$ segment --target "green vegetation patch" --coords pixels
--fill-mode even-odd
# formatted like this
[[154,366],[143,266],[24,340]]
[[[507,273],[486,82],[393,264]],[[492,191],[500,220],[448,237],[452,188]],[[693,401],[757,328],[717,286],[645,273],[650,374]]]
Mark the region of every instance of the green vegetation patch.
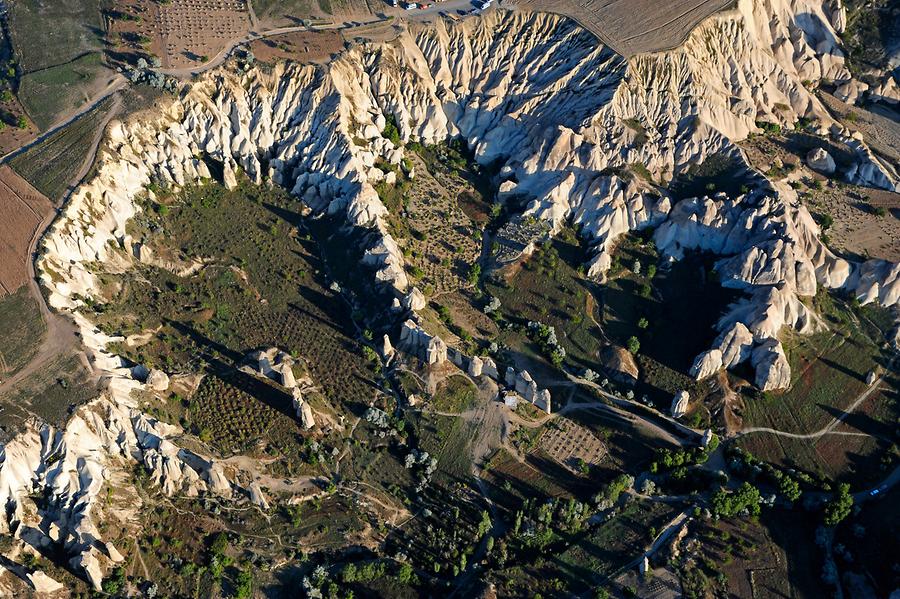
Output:
[[478,390],[468,377],[459,375],[450,377],[439,383],[431,401],[431,405],[437,412],[462,413],[476,406]]
[[91,149],[94,137],[112,107],[112,99],[107,99],[89,112],[67,126],[37,144],[18,154],[9,161],[11,167],[20,175],[54,202],[59,202],[72,182],[73,175],[79,172]]
[[305,441],[298,437],[289,396],[274,386],[233,370],[251,350],[273,346],[289,352],[298,360],[298,376],[308,373],[316,390],[305,399],[313,401],[316,412],[353,409],[360,413],[381,394],[353,329],[351,315],[345,303],[330,289],[314,238],[303,230],[299,203],[280,188],[267,189],[244,182],[231,192],[214,182],[188,187],[176,196],[155,185],[158,202],[146,202],[143,214],[128,224],[133,235],[144,238],[159,259],[188,266],[194,258],[203,257],[205,267],[176,273],[153,267],[139,267],[138,273],[100,275],[110,292],[111,302],[94,302],[96,323],[105,330],[125,334],[146,333],[146,342],[132,346],[121,344],[114,349],[137,363],[160,367],[169,372],[207,372],[207,376],[185,417],[190,426],[226,454],[266,438],[281,452],[308,461],[309,453],[289,448]]
[[0,339],[4,340],[0,348],[0,379],[5,379],[27,365],[37,352],[46,328],[43,322],[38,304],[29,292],[28,286],[24,285],[13,294],[0,298]]
[[[486,293],[500,300],[499,313],[508,321],[517,325],[521,330],[530,321],[554,327],[557,339],[567,354],[565,362],[577,370],[589,368],[597,370],[598,352],[604,341],[603,333],[595,322],[596,304],[596,287],[583,276],[582,265],[587,258],[587,250],[579,240],[575,231],[567,227],[551,241],[541,246],[508,280],[498,277],[487,279],[484,286]],[[520,339],[522,346],[535,359],[544,360],[546,352],[542,351],[539,342],[530,342]],[[510,337],[528,335],[526,330],[517,333],[513,332],[504,335],[504,340],[514,346]]]
[[103,63],[103,55],[99,52],[93,52],[79,57],[71,62],[24,74],[21,78],[18,95],[28,113],[40,129],[45,130],[55,123],[61,116],[82,106],[88,98],[93,95],[91,88],[98,77],[109,72]]
[[674,507],[657,502],[636,501],[629,504],[617,515],[597,527],[560,555],[561,567],[576,572],[583,572],[587,575],[583,580],[585,584],[589,584],[611,574],[640,555],[653,538],[653,531],[660,530],[675,514]]

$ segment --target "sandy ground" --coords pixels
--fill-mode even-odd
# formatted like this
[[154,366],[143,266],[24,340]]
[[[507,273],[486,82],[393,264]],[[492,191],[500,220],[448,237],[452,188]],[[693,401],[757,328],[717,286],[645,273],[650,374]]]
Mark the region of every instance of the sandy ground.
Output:
[[730,6],[733,0],[670,0],[666,2],[655,0],[518,0],[515,4],[528,9],[553,12],[572,17],[600,38],[604,43],[626,58],[636,54],[666,50],[680,45],[697,25],[709,16]]

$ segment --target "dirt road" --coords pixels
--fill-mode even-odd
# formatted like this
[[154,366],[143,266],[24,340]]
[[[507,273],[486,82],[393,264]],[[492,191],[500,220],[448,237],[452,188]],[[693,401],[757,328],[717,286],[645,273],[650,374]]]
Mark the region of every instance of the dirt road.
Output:
[[[77,328],[70,317],[53,311],[47,305],[38,280],[34,261],[37,246],[46,229],[58,215],[55,211],[47,215],[37,227],[28,247],[28,290],[39,306],[41,318],[46,328],[45,333],[35,357],[21,370],[11,377],[0,383],[0,395],[4,395],[30,376],[47,368],[59,356],[69,352],[79,354],[83,364],[91,365],[83,351]],[[79,170],[74,176],[62,201],[64,206],[72,192],[91,169],[106,128],[111,119],[118,114],[122,107],[121,99],[117,94],[106,117],[96,131],[87,155]]]
[[[868,399],[873,393],[879,389],[884,379],[883,376],[877,378],[868,388],[857,396],[855,400],[827,425],[815,432],[803,434],[786,432],[766,427],[753,427],[744,429],[735,434],[733,438],[755,433],[766,433],[794,439],[816,439],[829,434],[849,436],[872,436],[867,433],[847,431],[834,431],[836,427],[855,411],[857,407]],[[895,356],[887,370],[892,370],[897,360]]]

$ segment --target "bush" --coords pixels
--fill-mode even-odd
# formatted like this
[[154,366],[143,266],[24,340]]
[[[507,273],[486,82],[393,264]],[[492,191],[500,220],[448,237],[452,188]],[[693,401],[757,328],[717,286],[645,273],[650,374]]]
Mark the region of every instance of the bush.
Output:
[[729,517],[734,517],[746,509],[751,515],[758,515],[760,511],[760,494],[757,488],[745,481],[738,490],[733,493],[727,491],[723,488],[716,492],[713,496],[711,502],[714,513],[720,516]]
[[847,517],[851,513],[854,503],[853,497],[849,492],[849,486],[846,482],[839,485],[838,490],[834,496],[826,506],[825,511],[825,517],[824,521],[825,525],[831,527],[835,526]]
[[393,115],[389,115],[386,119],[386,124],[384,129],[382,132],[382,136],[392,142],[395,146],[399,146],[401,143],[401,136],[395,119]]
[[802,493],[798,482],[786,475],[780,479],[778,487],[779,487],[779,492],[787,499],[792,502],[793,502],[799,499]]
[[627,348],[629,352],[635,355],[639,353],[640,349],[640,341],[634,335],[627,340]]

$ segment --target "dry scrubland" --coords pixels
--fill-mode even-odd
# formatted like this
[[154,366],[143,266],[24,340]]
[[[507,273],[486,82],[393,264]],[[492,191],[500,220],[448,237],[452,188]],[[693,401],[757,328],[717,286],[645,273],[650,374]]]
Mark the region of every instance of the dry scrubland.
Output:
[[250,48],[258,62],[271,64],[283,60],[288,60],[300,62],[312,62],[325,61],[335,54],[341,51],[343,47],[343,37],[336,31],[307,32],[303,31],[268,37],[251,42]]
[[[828,178],[805,167],[805,157],[811,149],[823,147],[832,154],[839,170],[845,168],[852,158],[837,147],[802,132],[776,132],[753,136],[742,144],[753,166],[772,178],[785,180],[794,188],[824,229],[827,241],[832,249],[859,259],[876,257],[894,261],[900,259],[900,194],[888,191],[851,186],[840,181],[838,177]],[[854,114],[859,114],[850,125],[865,131],[866,139],[875,139],[873,146],[885,156],[897,157],[894,143],[900,142],[900,124],[862,109],[855,109]],[[881,132],[879,138],[871,134],[875,131]],[[882,119],[892,124],[885,126],[881,123]]]

